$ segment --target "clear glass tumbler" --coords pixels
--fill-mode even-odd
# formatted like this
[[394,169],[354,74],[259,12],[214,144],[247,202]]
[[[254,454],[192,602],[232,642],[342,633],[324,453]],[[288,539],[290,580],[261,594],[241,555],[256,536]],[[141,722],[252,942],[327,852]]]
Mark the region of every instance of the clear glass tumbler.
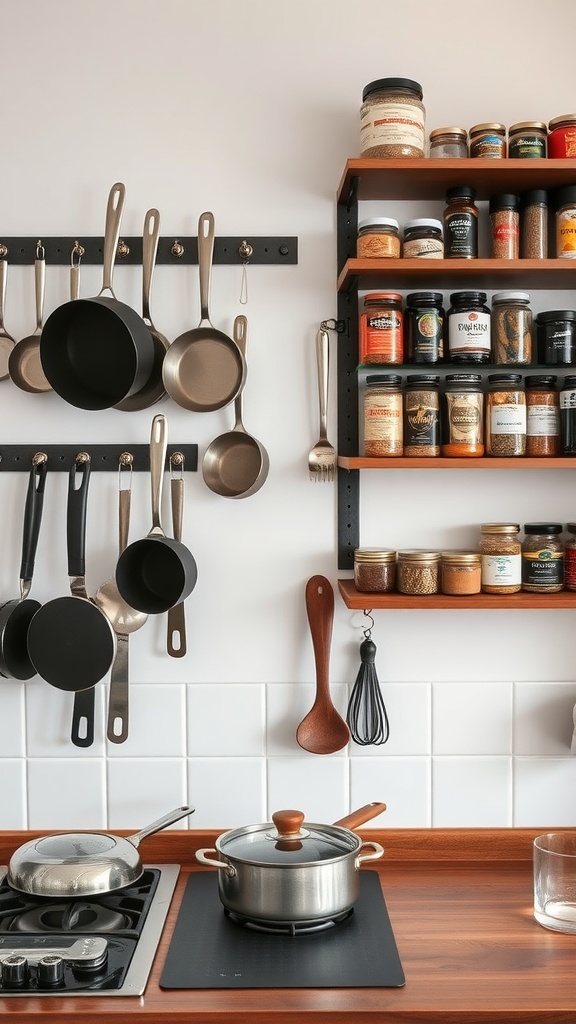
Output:
[[533,846],[534,890],[534,918],[544,927],[556,931],[576,934],[576,831],[570,832],[566,831],[543,834],[535,838]]

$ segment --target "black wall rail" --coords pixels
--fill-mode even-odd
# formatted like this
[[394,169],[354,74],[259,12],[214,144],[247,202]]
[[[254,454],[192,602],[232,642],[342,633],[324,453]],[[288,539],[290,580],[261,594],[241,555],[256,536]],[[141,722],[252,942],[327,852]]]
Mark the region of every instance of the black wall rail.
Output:
[[[31,463],[35,456],[43,453],[47,456],[49,472],[60,471],[68,472],[77,459],[79,453],[84,452],[90,456],[91,471],[111,471],[118,472],[121,456],[128,452],[132,457],[131,467],[135,471],[148,471],[150,467],[149,458],[149,444],[96,444],[89,442],[71,445],[67,444],[36,444],[0,445],[0,472],[29,472]],[[194,444],[181,445],[168,444],[165,468],[169,471],[171,455],[180,453],[184,456],[183,471],[196,471],[198,463],[198,445]]]
[[[93,265],[102,264],[104,237],[50,237],[40,236],[18,237],[0,235],[0,259],[5,258],[9,265],[34,265],[39,238],[45,251],[46,265],[71,265],[73,251],[75,262]],[[296,265],[298,261],[298,238],[294,236],[239,237],[215,237],[213,264],[244,265]],[[165,236],[159,238],[156,263],[172,265],[198,264],[197,236]],[[142,236],[122,237],[118,244],[115,265],[142,265]]]

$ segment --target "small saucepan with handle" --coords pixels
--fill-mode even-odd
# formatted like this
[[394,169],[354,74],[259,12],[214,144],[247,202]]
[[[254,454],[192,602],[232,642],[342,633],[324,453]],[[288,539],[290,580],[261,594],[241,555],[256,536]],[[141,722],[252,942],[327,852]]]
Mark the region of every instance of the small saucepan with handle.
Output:
[[360,893],[360,869],[363,863],[381,858],[385,851],[377,842],[362,842],[349,825],[354,827],[386,810],[383,803],[372,803],[331,825],[304,822],[304,815],[298,810],[281,810],[272,815],[272,822],[242,827],[226,832],[216,840],[215,849],[199,849],[195,855],[199,863],[218,870],[218,892],[220,900],[226,909],[250,920],[276,924],[288,922],[303,924],[325,921],[342,914],[352,908]]

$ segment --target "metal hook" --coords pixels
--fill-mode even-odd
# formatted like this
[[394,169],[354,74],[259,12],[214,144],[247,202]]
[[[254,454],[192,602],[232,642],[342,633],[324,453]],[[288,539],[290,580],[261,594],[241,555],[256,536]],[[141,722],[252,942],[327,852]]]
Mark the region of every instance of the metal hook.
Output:
[[178,451],[171,454],[169,462],[170,466],[170,473],[172,478],[182,478],[184,471],[185,455],[181,452]]
[[41,240],[38,240],[36,246],[36,260],[45,260],[45,250],[42,244]]
[[[133,467],[133,455],[129,452],[125,451],[120,454],[119,459],[118,471],[119,475],[119,488],[129,490],[131,487]],[[127,483],[125,488],[122,488],[122,477],[127,475]]]
[[[79,267],[81,260],[85,253],[85,249],[80,243],[76,239],[74,245],[71,251],[71,267]],[[74,262],[74,257],[78,258],[77,259],[77,263]]]
[[364,635],[367,640],[371,639],[371,632],[374,627],[375,621],[372,614],[372,609],[364,609],[363,612],[364,616],[370,620],[370,625],[363,628]]
[[181,242],[177,238],[173,243],[171,247],[171,252],[174,257],[179,258],[184,254],[185,249]]
[[332,318],[320,322],[320,327],[325,330],[332,330],[338,333],[343,333],[346,329],[346,325],[344,320],[339,320]]
[[242,260],[242,275],[241,288],[239,300],[241,304],[247,304],[248,300],[247,283],[247,268],[250,258],[253,254],[253,246],[246,241],[248,240],[243,240],[238,250],[238,254]]

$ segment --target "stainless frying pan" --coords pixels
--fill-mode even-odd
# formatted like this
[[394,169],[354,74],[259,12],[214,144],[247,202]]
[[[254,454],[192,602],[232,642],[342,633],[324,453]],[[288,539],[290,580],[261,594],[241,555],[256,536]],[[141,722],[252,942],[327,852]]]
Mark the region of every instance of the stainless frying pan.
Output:
[[56,898],[89,897],[108,893],[132,884],[140,878],[144,869],[137,849],[142,840],[194,812],[194,807],[181,806],[152,823],[137,833],[126,838],[104,833],[66,833],[51,835],[29,841],[18,848],[11,857],[6,878],[9,885],[17,891],[36,896]]

